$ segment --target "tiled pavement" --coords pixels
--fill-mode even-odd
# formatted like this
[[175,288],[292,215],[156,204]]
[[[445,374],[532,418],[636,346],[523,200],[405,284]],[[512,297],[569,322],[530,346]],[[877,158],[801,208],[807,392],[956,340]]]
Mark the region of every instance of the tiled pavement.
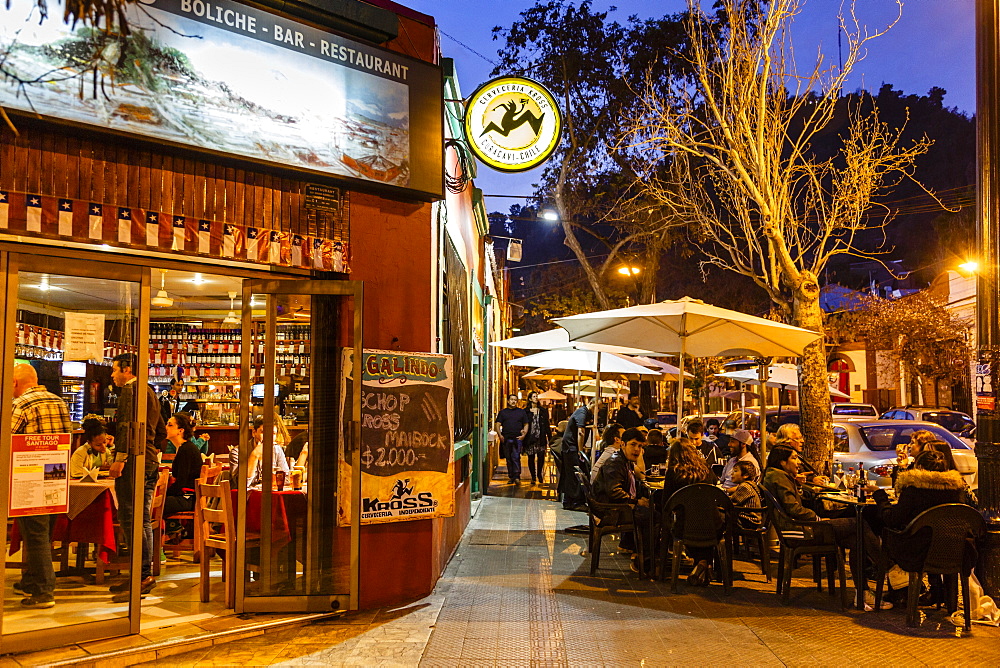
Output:
[[670,595],[669,584],[638,580],[607,537],[598,577],[590,578],[585,536],[564,533],[564,527],[586,521],[583,514],[563,511],[544,487],[501,485],[490,490],[433,595],[401,610],[361,613],[345,619],[275,633],[170,658],[164,665],[269,665],[523,666],[788,665],[1000,665],[1000,629],[978,626],[966,638],[939,612],[933,612],[920,629],[907,629],[902,610],[879,613],[842,612],[834,599],[816,591],[806,578],[793,583],[792,604],[783,607],[755,564],[739,560],[733,594],[727,598],[718,583],[705,590],[682,587],[680,594]]

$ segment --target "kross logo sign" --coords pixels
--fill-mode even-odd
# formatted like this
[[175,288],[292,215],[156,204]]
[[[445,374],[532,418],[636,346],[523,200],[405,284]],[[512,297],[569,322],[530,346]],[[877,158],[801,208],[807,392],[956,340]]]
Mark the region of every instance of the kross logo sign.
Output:
[[502,77],[483,84],[471,97],[466,109],[465,123],[467,136],[472,150],[481,161],[499,171],[516,172],[531,169],[545,161],[558,145],[561,129],[561,115],[553,97],[545,87],[529,79],[517,77]]
[[414,486],[410,484],[410,479],[397,479],[393,487],[389,500],[383,502],[378,498],[362,498],[362,519],[428,514],[433,514],[439,503],[433,497],[432,491],[414,493]]

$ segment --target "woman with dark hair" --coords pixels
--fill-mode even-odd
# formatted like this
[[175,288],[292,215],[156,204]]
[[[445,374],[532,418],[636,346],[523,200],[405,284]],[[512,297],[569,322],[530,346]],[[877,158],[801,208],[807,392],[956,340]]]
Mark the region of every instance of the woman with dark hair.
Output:
[[[774,498],[785,514],[793,520],[804,523],[822,521],[830,527],[839,546],[850,551],[851,573],[856,585],[863,587],[866,607],[874,605],[874,595],[868,589],[868,582],[863,573],[863,564],[859,561],[856,547],[857,535],[857,519],[853,517],[823,519],[803,504],[800,482],[796,479],[800,464],[798,452],[792,447],[776,446],[768,454],[766,470],[761,484]],[[862,524],[866,556],[875,564],[884,564],[885,557],[879,541],[866,522]],[[779,531],[797,530],[797,525],[790,525],[779,514],[775,528]],[[891,603],[882,600],[882,609],[891,609]]]
[[935,451],[942,455],[945,463],[945,470],[958,473],[964,487],[965,497],[964,502],[974,507],[978,507],[978,499],[974,491],[969,487],[968,483],[958,470],[952,451],[951,447],[947,442],[940,440],[931,440],[924,443],[922,453],[928,451]]
[[114,457],[111,449],[114,439],[106,427],[104,420],[96,416],[86,417],[82,424],[83,432],[83,442],[74,452],[70,461],[70,477],[79,478],[85,475],[88,471],[96,468],[105,470],[109,469]]
[[[665,504],[674,492],[688,485],[705,482],[711,482],[713,476],[707,466],[701,453],[685,439],[675,439],[668,448],[667,457],[667,469],[660,504]],[[687,547],[686,551],[695,562],[695,566],[688,578],[688,584],[707,587],[712,578],[711,568],[712,548]],[[673,531],[679,533],[683,531],[683,525],[672,526]],[[663,526],[667,527],[666,519]]]
[[[249,487],[261,484],[263,455],[264,416],[260,415],[254,419],[252,433],[255,445],[249,456],[247,468],[248,482]],[[284,452],[285,441],[281,432],[287,433],[282,424],[281,428],[276,421],[273,430],[272,454],[272,467],[287,474],[290,472]]]
[[163,518],[168,518],[176,513],[194,510],[195,481],[199,477],[203,461],[201,453],[193,442],[193,422],[186,413],[175,413],[166,423],[167,440],[174,446],[176,453],[172,463],[171,476],[171,483],[166,492],[163,508]]
[[537,392],[531,391],[528,396],[527,412],[529,420],[528,430],[522,442],[522,449],[528,458],[528,466],[532,484],[543,481],[543,471],[546,452],[551,433],[548,409],[539,402]]
[[[960,473],[948,465],[950,452],[946,455],[937,449],[936,444],[940,443],[948,449],[948,444],[940,441],[931,441],[926,443],[913,462],[913,467],[899,473],[896,483],[897,503],[890,504],[887,493],[881,489],[875,491],[873,496],[878,506],[880,517],[885,526],[894,529],[903,529],[921,512],[938,505],[953,503],[968,503],[967,486]],[[888,534],[886,550],[890,558],[905,571],[920,571],[930,543],[930,535],[919,533],[911,538],[904,538],[896,534]],[[944,589],[941,575],[929,576],[930,591],[922,597],[922,603],[936,606],[944,603]]]

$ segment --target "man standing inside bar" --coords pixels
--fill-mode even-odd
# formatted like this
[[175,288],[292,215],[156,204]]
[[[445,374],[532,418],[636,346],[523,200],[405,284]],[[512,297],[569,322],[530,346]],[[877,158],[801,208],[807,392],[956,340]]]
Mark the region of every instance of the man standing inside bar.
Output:
[[[13,367],[13,387],[12,434],[49,434],[72,433],[72,428],[66,404],[61,397],[50,392],[43,386],[39,385],[37,373],[30,364],[19,364]],[[25,546],[25,566],[20,583],[15,583],[14,589],[24,594],[21,605],[26,608],[50,608],[54,606],[55,573],[52,565],[51,542],[51,532],[56,515],[48,514],[18,517],[17,521]]]
[[[135,460],[131,425],[136,419],[137,393],[139,398],[144,394],[147,402],[146,412],[144,481],[142,558],[140,594],[147,594],[157,585],[152,575],[152,557],[153,537],[151,519],[151,503],[158,475],[158,462],[157,455],[160,445],[165,441],[166,432],[160,409],[159,401],[153,388],[146,384],[144,392],[137,389],[136,356],[130,352],[114,357],[112,367],[112,380],[121,390],[117,416],[117,429],[115,441],[115,462],[112,466],[112,475],[116,475],[116,490],[119,506],[119,520],[127,540],[132,536],[132,523],[134,515],[132,482],[134,478]],[[130,580],[111,586],[114,602],[128,602],[130,594]]]
[[521,445],[528,430],[530,421],[527,412],[518,406],[518,397],[512,393],[508,398],[507,407],[498,412],[495,422],[495,428],[501,437],[501,455],[505,458],[508,478],[511,483],[516,484],[520,483],[521,463]]

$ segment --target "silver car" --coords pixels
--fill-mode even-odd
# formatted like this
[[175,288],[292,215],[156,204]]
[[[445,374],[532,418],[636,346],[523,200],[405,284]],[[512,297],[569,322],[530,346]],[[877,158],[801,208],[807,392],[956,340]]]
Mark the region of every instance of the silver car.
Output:
[[875,466],[876,479],[874,483],[883,486],[891,486],[890,470],[896,462],[896,446],[909,443],[913,433],[919,430],[926,430],[933,433],[941,440],[950,444],[957,468],[971,488],[978,489],[978,462],[974,451],[968,444],[940,425],[928,422],[889,420],[855,420],[837,420],[833,422],[834,440],[834,461],[842,464],[845,470],[852,466],[856,468],[860,461],[871,477]]

